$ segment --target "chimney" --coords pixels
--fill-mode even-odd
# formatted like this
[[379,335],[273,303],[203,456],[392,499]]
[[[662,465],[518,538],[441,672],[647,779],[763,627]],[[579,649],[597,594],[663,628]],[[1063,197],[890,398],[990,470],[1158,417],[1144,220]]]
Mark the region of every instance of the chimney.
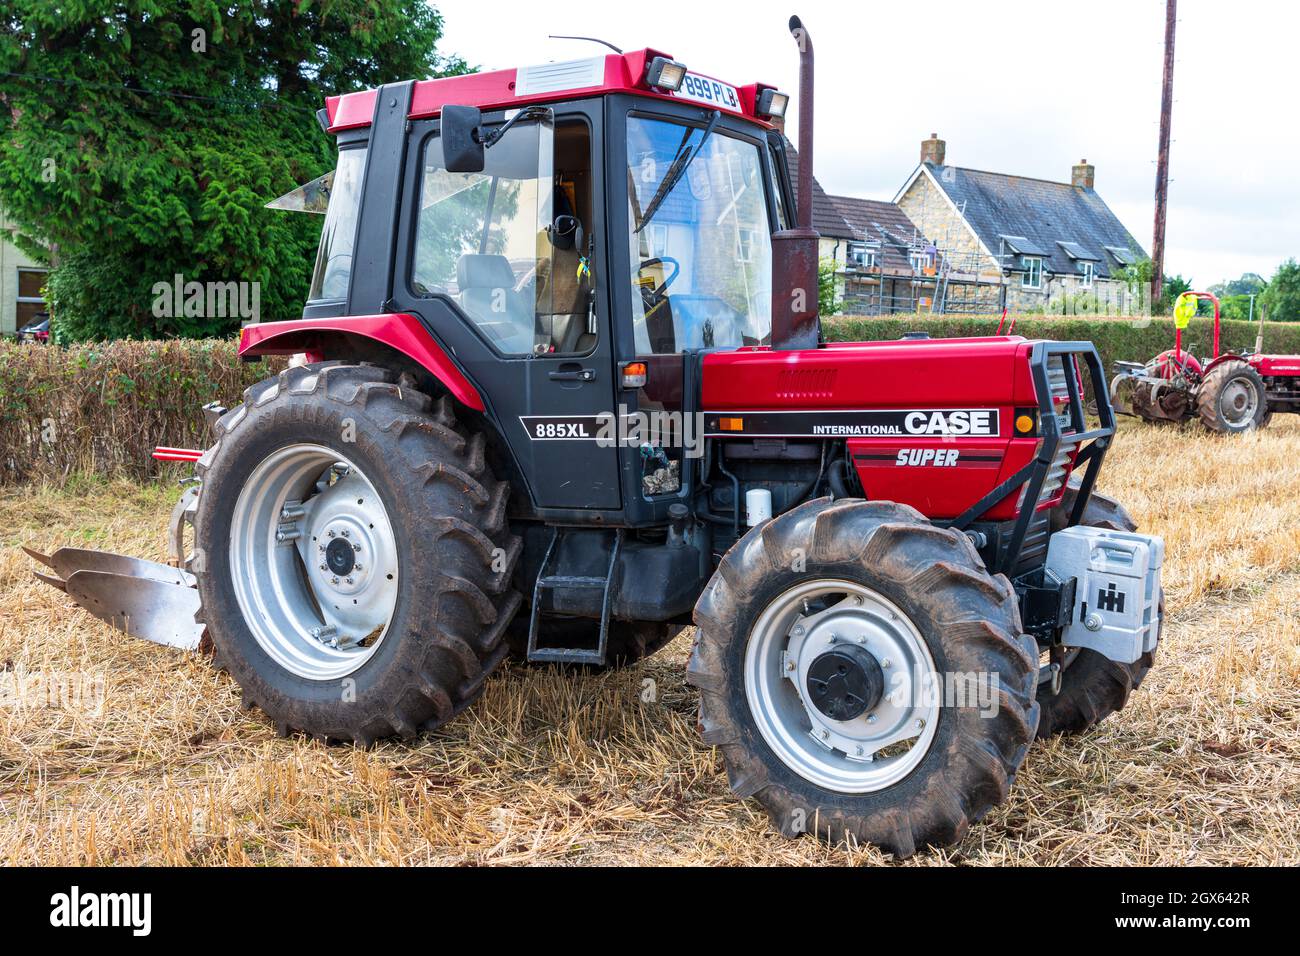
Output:
[[929,162],[941,166],[945,163],[946,142],[938,137],[937,133],[931,133],[930,138],[922,141],[920,158],[922,163]]
[[1095,167],[1084,158],[1076,165],[1072,167],[1071,184],[1078,188],[1093,189],[1095,184]]

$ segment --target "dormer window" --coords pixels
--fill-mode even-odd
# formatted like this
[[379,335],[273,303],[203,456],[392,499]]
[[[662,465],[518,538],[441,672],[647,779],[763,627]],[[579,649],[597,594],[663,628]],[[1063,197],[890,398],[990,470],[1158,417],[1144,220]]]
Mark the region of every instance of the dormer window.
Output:
[[1081,286],[1084,288],[1092,288],[1095,276],[1095,266],[1093,262],[1085,261],[1079,264],[1081,276]]
[[876,252],[869,244],[860,242],[851,242],[847,248],[847,262],[849,266],[860,269],[873,269],[876,265]]
[[1029,289],[1040,289],[1042,285],[1043,258],[1034,256],[1022,256],[1022,287]]

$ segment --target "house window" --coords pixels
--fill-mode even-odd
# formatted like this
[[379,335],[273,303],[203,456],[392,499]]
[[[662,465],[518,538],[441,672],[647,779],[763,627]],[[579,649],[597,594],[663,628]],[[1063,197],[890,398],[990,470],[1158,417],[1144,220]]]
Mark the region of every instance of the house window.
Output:
[[1023,256],[1022,261],[1023,265],[1022,288],[1039,289],[1042,285],[1042,273],[1043,261],[1041,257]]
[[876,252],[865,243],[849,243],[847,251],[847,259],[848,265],[861,269],[870,269],[876,266]]
[[737,230],[737,257],[738,261],[746,263],[752,262],[753,251],[757,238],[756,231],[751,228],[742,228]]
[[913,253],[910,258],[912,267],[914,272],[923,273],[927,272],[933,268],[933,256],[928,252]]
[[1081,284],[1083,288],[1090,288],[1093,286],[1095,271],[1094,263],[1090,262],[1083,262],[1080,264],[1081,278]]
[[15,328],[20,329],[47,313],[47,307],[41,292],[46,280],[47,271],[39,269],[18,269],[18,278],[16,321]]
[[652,257],[661,257],[667,255],[669,232],[667,224],[652,223],[645,230],[647,258]]

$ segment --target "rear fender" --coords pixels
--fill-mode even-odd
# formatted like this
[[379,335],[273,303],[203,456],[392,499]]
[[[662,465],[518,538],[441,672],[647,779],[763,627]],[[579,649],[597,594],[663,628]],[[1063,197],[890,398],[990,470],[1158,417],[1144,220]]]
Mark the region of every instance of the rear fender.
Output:
[[1213,369],[1227,363],[1236,362],[1246,364],[1253,364],[1248,357],[1232,353],[1224,353],[1203,367],[1202,375],[1207,374]]
[[248,325],[242,330],[239,352],[240,358],[304,353],[313,361],[352,357],[358,345],[373,350],[375,344],[404,355],[424,369],[446,388],[451,395],[465,406],[480,412],[487,411],[483,399],[473,384],[415,316],[399,313],[367,316],[323,319],[308,319]]

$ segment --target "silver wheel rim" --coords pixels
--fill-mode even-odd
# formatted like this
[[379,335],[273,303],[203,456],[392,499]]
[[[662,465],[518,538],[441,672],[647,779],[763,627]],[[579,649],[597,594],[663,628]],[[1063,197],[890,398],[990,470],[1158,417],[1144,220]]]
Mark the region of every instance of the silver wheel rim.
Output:
[[[804,779],[832,792],[859,794],[880,790],[901,781],[919,764],[929,750],[937,730],[940,704],[934,660],[919,630],[897,606],[872,589],[851,581],[823,579],[799,584],[777,597],[764,609],[751,631],[744,662],[745,689],[750,711],[762,736],[784,765]],[[857,644],[877,659],[885,679],[885,694],[877,705],[852,720],[840,721],[827,717],[814,707],[807,689],[808,669],[816,658],[839,643]]]
[[379,494],[360,469],[331,449],[316,444],[297,444],[277,450],[254,469],[237,498],[232,517],[229,554],[233,588],[245,622],[262,649],[279,665],[300,678],[332,681],[351,674],[369,660],[383,641],[394,614],[398,588],[398,561],[395,535]]
[[1239,377],[1229,381],[1225,386],[1220,396],[1220,411],[1225,421],[1233,425],[1242,425],[1253,421],[1260,400],[1254,383],[1245,377]]

